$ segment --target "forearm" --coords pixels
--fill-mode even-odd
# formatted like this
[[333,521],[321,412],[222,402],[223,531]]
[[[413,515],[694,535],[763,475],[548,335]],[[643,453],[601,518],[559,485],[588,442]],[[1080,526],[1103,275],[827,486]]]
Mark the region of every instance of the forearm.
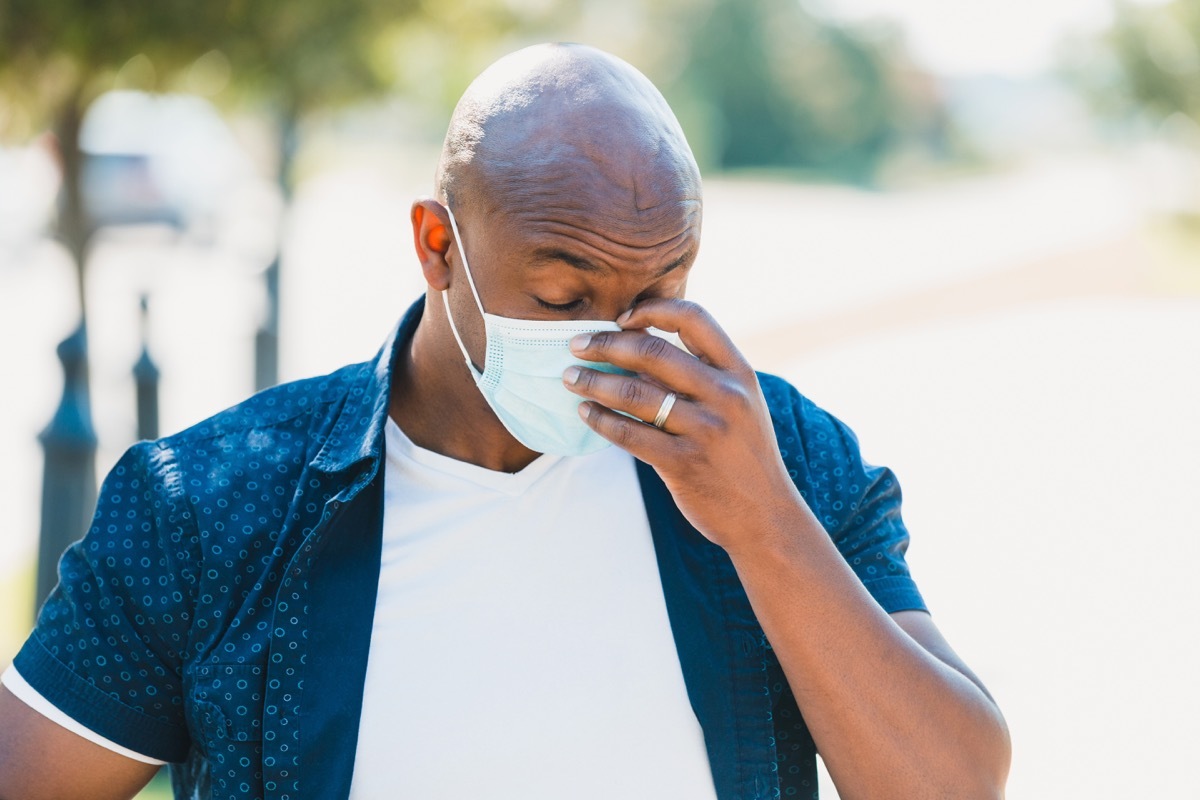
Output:
[[[564,372],[564,385],[584,399],[581,411],[590,428],[656,469],[681,512],[696,529],[730,554],[755,612],[773,646],[819,748],[845,798],[989,798],[1001,795],[1008,759],[1008,741],[1002,718],[983,690],[925,649],[938,643],[921,632],[921,643],[905,632],[871,599],[798,494],[779,446],[777,424],[758,375],[712,318],[700,307],[679,299],[657,298],[643,301],[617,319],[623,331],[591,334],[572,341],[572,353],[586,360],[613,364],[633,374],[626,377],[584,368]],[[648,326],[679,333],[688,351],[668,346],[641,331]],[[849,432],[814,412],[810,423],[839,441],[848,441]],[[860,461],[852,447],[829,461],[832,469]],[[786,409],[802,427],[803,407]],[[666,423],[656,418],[663,407],[674,409]]]
[[843,798],[988,798],[1002,796],[1009,758],[1008,735],[999,711],[982,689],[960,672],[938,659],[902,630],[872,599],[799,497],[757,521],[758,535],[737,538],[754,544],[729,552],[760,623],[773,647],[819,749]]

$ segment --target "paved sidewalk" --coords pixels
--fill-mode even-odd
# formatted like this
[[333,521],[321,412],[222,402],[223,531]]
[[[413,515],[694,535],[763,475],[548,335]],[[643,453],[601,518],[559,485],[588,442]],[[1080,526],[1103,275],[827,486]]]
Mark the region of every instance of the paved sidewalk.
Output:
[[1182,797],[1194,783],[1190,756],[1200,748],[1200,643],[1197,639],[1192,571],[1200,559],[1200,526],[1194,509],[1200,477],[1200,297],[1098,294],[1084,290],[1074,297],[1028,298],[963,315],[935,304],[904,303],[890,313],[904,320],[777,362],[775,369],[854,426],[868,457],[895,468],[905,492],[905,518],[915,538],[909,560],[941,628],[1002,703],[1015,741],[1010,796],[1028,798]]

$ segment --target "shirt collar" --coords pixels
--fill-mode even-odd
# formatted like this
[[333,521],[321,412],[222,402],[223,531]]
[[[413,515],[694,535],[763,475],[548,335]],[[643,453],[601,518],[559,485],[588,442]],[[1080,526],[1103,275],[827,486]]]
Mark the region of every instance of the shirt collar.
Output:
[[382,450],[393,377],[398,358],[412,337],[423,314],[425,298],[423,296],[410,306],[388,337],[373,360],[359,365],[352,373],[345,399],[327,438],[310,466],[327,474],[342,472],[365,460],[371,460],[377,466]]

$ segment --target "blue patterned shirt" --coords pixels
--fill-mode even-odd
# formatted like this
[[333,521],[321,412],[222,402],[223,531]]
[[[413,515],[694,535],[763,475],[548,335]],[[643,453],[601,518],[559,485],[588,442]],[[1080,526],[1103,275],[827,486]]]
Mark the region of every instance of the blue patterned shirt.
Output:
[[[421,300],[410,309],[374,360],[268,390],[180,433],[131,447],[104,480],[91,528],[60,560],[59,581],[13,665],[29,684],[63,712],[114,743],[170,763],[177,796],[216,800],[346,798],[350,787],[378,576],[382,531],[383,442],[392,372],[422,314]],[[815,749],[789,685],[754,615],[728,555],[689,525],[652,467],[637,464],[668,612],[689,699],[700,723],[720,799],[816,797]],[[891,471],[863,463],[853,432],[777,377],[759,374],[784,462],[804,498],[872,596],[888,612],[925,607],[903,559],[909,538],[900,517],[901,490]]]

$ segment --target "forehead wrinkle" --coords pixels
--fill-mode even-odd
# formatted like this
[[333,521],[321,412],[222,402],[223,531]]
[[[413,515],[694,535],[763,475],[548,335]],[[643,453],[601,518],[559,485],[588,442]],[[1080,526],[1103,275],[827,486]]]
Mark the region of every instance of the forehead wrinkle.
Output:
[[[624,275],[630,278],[644,270],[637,270],[633,272],[601,262],[594,263],[557,248],[540,248],[525,265],[529,270],[536,272],[550,268],[557,264],[564,264],[587,274],[599,274],[607,277]],[[653,284],[682,267],[690,266],[695,260],[699,248],[693,243],[684,253],[643,276],[642,280]]]
[[551,246],[538,248],[532,255],[529,266],[536,269],[547,265],[552,262],[560,262],[565,263],[581,271],[594,273],[599,272],[611,271],[611,267],[606,264],[593,262],[575,255],[561,248]]
[[560,163],[541,180],[529,180],[524,173],[493,174],[480,198],[488,214],[517,217],[524,220],[539,221],[560,217],[568,224],[610,233],[619,239],[643,240],[649,231],[662,227],[684,227],[702,214],[702,200],[679,185],[682,181],[667,175],[638,188],[611,179],[597,170],[574,170]]
[[645,224],[606,224],[619,221],[609,219],[590,208],[580,207],[564,214],[561,209],[554,209],[559,213],[545,214],[534,211],[511,211],[503,215],[534,237],[562,237],[570,242],[609,257],[620,259],[639,259],[645,257],[646,252],[663,248],[676,249],[690,238],[699,238],[700,214],[698,204],[689,209],[687,203],[680,203],[674,220],[668,218],[653,226]]

